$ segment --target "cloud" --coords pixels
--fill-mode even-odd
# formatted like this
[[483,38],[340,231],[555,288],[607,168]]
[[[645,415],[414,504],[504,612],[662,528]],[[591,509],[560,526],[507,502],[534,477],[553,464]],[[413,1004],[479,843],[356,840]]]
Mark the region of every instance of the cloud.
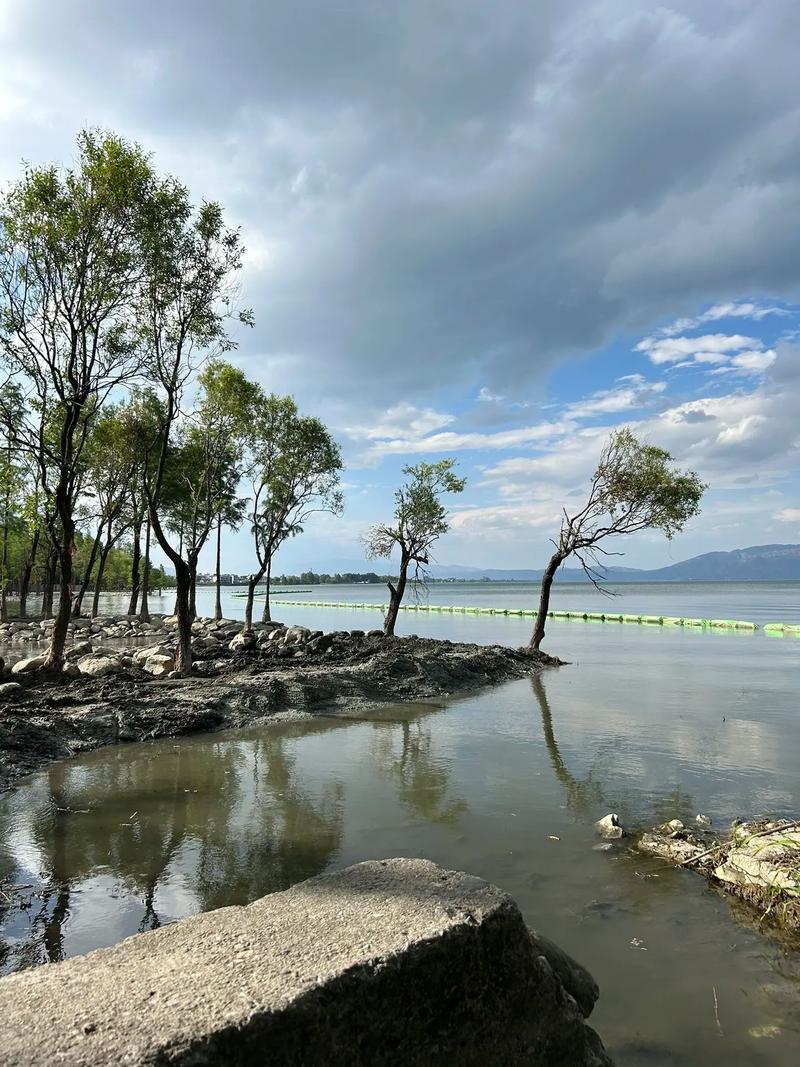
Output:
[[590,398],[567,405],[565,412],[570,418],[583,419],[597,415],[633,411],[649,406],[661,397],[666,389],[666,382],[647,382],[639,375],[630,375],[622,379],[630,382],[630,386],[597,391]]
[[635,350],[646,354],[652,363],[657,365],[675,363],[686,365],[692,362],[707,363],[718,363],[727,361],[730,354],[745,349],[756,350],[761,348],[761,342],[755,338],[741,335],[710,334],[694,337],[681,336],[677,337],[647,337],[635,346]]
[[461,381],[466,392],[511,396],[544,382],[553,367],[620,334],[710,303],[706,321],[746,315],[752,293],[794,294],[800,282],[800,161],[795,84],[798,7],[790,0],[761,4],[595,0],[577,6],[549,0],[540,3],[412,0],[386,7],[368,0],[253,3],[231,0],[223,20],[210,0],[110,6],[84,0],[67,5],[27,0],[0,24],[0,96],[10,102],[0,121],[0,182],[17,176],[21,160],[71,159],[77,124],[110,125],[154,151],[157,165],[187,180],[196,198],[219,197],[250,247],[243,293],[256,312],[257,329],[241,337],[243,359],[270,387],[295,391],[303,406],[337,403],[350,412],[385,405],[387,393],[425,408],[432,391]]
[[779,522],[794,523],[800,523],[800,507],[795,508],[785,508],[776,513],[773,517]]
[[759,321],[770,315],[785,316],[790,314],[789,310],[780,306],[761,305],[751,302],[725,302],[716,304],[700,315],[690,318],[682,318],[663,328],[659,332],[665,336],[672,336],[708,323],[730,318],[743,318]]

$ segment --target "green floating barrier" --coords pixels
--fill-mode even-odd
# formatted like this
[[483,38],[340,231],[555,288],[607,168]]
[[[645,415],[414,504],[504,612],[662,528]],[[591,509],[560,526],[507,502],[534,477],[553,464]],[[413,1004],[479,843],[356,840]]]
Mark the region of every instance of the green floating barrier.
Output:
[[778,623],[769,623],[764,626],[764,631],[768,633],[779,633],[800,634],[800,624]]
[[645,624],[659,625],[663,625],[663,617],[659,616],[647,616],[643,615],[641,618],[641,622]]
[[641,615],[625,615],[621,617],[623,622],[630,623],[641,623]]
[[718,629],[725,629],[734,628],[736,624],[729,620],[714,619],[709,621],[709,626]]
[[588,619],[594,621],[605,621],[605,615],[602,613],[589,613],[587,616]]
[[682,617],[663,617],[663,625],[669,625],[682,626],[684,621]]

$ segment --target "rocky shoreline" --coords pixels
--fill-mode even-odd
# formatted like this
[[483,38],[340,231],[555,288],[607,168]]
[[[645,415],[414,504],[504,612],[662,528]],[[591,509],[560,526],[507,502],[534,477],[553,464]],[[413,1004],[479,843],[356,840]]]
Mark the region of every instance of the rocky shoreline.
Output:
[[96,622],[97,632],[84,637],[87,627],[81,627],[69,649],[64,674],[44,674],[41,655],[20,658],[0,678],[0,791],[47,763],[106,745],[254,725],[281,712],[311,713],[339,707],[368,710],[381,704],[431,700],[464,694],[509,680],[527,676],[559,661],[523,650],[408,637],[385,637],[381,631],[338,631],[330,633],[276,623],[260,624],[247,631],[235,620],[197,620],[193,627],[194,676],[187,679],[174,677],[175,619],[157,619],[139,636],[139,648],[129,639],[111,646],[118,633],[130,629],[117,619]]
[[686,826],[677,819],[641,835],[636,845],[641,851],[660,857],[677,866],[689,868],[705,876],[711,885],[743,901],[753,909],[759,929],[777,931],[795,941],[800,935],[800,821],[765,817],[748,822],[736,821],[729,834],[722,836]]

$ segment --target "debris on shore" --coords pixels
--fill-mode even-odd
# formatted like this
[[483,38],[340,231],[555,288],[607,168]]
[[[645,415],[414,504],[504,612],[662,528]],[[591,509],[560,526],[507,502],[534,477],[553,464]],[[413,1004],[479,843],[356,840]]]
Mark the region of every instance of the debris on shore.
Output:
[[[760,921],[774,925],[789,933],[800,935],[800,821],[777,818],[764,817],[749,822],[735,821],[729,835],[710,838],[708,833],[688,828],[676,820],[642,835],[638,842],[638,849],[663,858],[680,867],[689,867],[702,873],[712,885],[743,900],[760,911]],[[698,826],[706,825],[698,816]]]

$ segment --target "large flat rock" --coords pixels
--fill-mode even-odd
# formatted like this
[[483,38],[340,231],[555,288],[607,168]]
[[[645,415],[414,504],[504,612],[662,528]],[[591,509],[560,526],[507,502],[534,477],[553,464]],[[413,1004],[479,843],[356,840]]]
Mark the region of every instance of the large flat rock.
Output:
[[367,862],[305,882],[244,907],[231,907],[193,917],[153,932],[136,935],[111,948],[0,979],[0,1057],[5,1067],[26,1065],[171,1064],[336,1064],[561,1065],[601,1067],[609,1062],[597,1037],[583,1022],[597,993],[592,978],[566,955],[528,931],[514,902],[498,888],[462,873],[445,870],[426,860],[397,859]]

